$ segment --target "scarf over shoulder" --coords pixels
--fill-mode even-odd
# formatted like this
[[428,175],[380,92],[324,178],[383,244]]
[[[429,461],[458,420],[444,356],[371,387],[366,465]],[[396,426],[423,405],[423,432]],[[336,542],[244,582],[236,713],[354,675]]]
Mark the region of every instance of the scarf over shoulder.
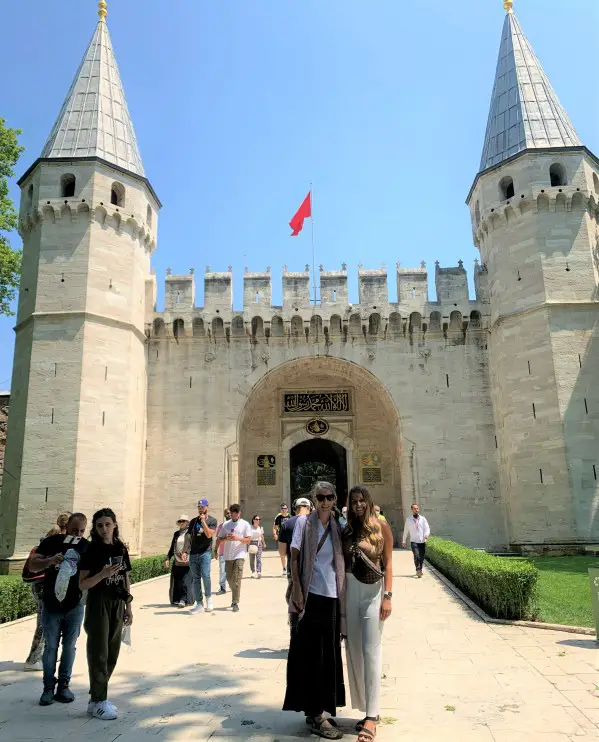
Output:
[[[319,518],[315,509],[306,519],[298,561],[299,572],[304,602],[307,598],[314,568],[319,540],[318,535],[318,528]],[[339,602],[341,613],[341,634],[346,635],[345,622],[345,563],[341,537],[342,529],[331,514],[330,521],[330,534],[326,537],[332,539],[334,559],[334,568]],[[290,597],[289,604],[289,614],[298,614],[297,608]],[[304,610],[298,615],[298,620],[302,620],[305,610],[305,603]]]

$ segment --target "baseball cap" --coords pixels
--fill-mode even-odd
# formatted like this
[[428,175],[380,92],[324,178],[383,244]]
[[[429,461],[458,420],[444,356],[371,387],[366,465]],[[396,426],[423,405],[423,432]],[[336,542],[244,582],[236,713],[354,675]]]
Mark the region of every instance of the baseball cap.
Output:
[[299,497],[301,498],[296,499],[294,503],[294,509],[300,506],[311,507],[311,503],[310,500],[304,497]]
[[206,499],[202,499],[198,501],[198,506],[206,507],[209,505],[209,501]]
[[281,505],[280,506],[282,510],[282,508],[286,508],[288,507],[286,503],[281,503]]

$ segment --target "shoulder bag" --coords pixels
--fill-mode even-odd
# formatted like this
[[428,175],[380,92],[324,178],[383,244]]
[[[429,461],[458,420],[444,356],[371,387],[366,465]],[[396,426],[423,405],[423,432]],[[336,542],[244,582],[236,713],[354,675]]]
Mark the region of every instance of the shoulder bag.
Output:
[[385,570],[381,559],[381,563],[380,567],[375,564],[367,557],[359,546],[354,536],[354,538],[351,548],[351,572],[356,579],[364,584],[375,584],[381,580],[385,574]]

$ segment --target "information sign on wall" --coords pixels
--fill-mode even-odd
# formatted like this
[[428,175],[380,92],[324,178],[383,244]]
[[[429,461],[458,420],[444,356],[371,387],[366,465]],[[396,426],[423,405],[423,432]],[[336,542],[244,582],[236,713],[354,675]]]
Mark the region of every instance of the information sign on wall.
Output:
[[263,454],[257,457],[256,466],[257,477],[256,480],[257,486],[276,486],[276,459],[274,455]]

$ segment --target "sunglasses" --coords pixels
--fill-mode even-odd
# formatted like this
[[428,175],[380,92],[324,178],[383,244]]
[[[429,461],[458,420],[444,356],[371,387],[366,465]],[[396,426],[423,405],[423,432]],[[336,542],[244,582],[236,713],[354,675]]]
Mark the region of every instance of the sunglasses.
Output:
[[178,520],[177,523],[184,523],[188,521],[185,520]]
[[253,520],[257,521],[260,521],[261,519],[262,518],[258,517]]
[[332,494],[325,495],[321,494],[317,494],[319,495],[316,495],[316,499],[320,502],[322,502],[326,500],[329,501],[334,501],[336,495]]

